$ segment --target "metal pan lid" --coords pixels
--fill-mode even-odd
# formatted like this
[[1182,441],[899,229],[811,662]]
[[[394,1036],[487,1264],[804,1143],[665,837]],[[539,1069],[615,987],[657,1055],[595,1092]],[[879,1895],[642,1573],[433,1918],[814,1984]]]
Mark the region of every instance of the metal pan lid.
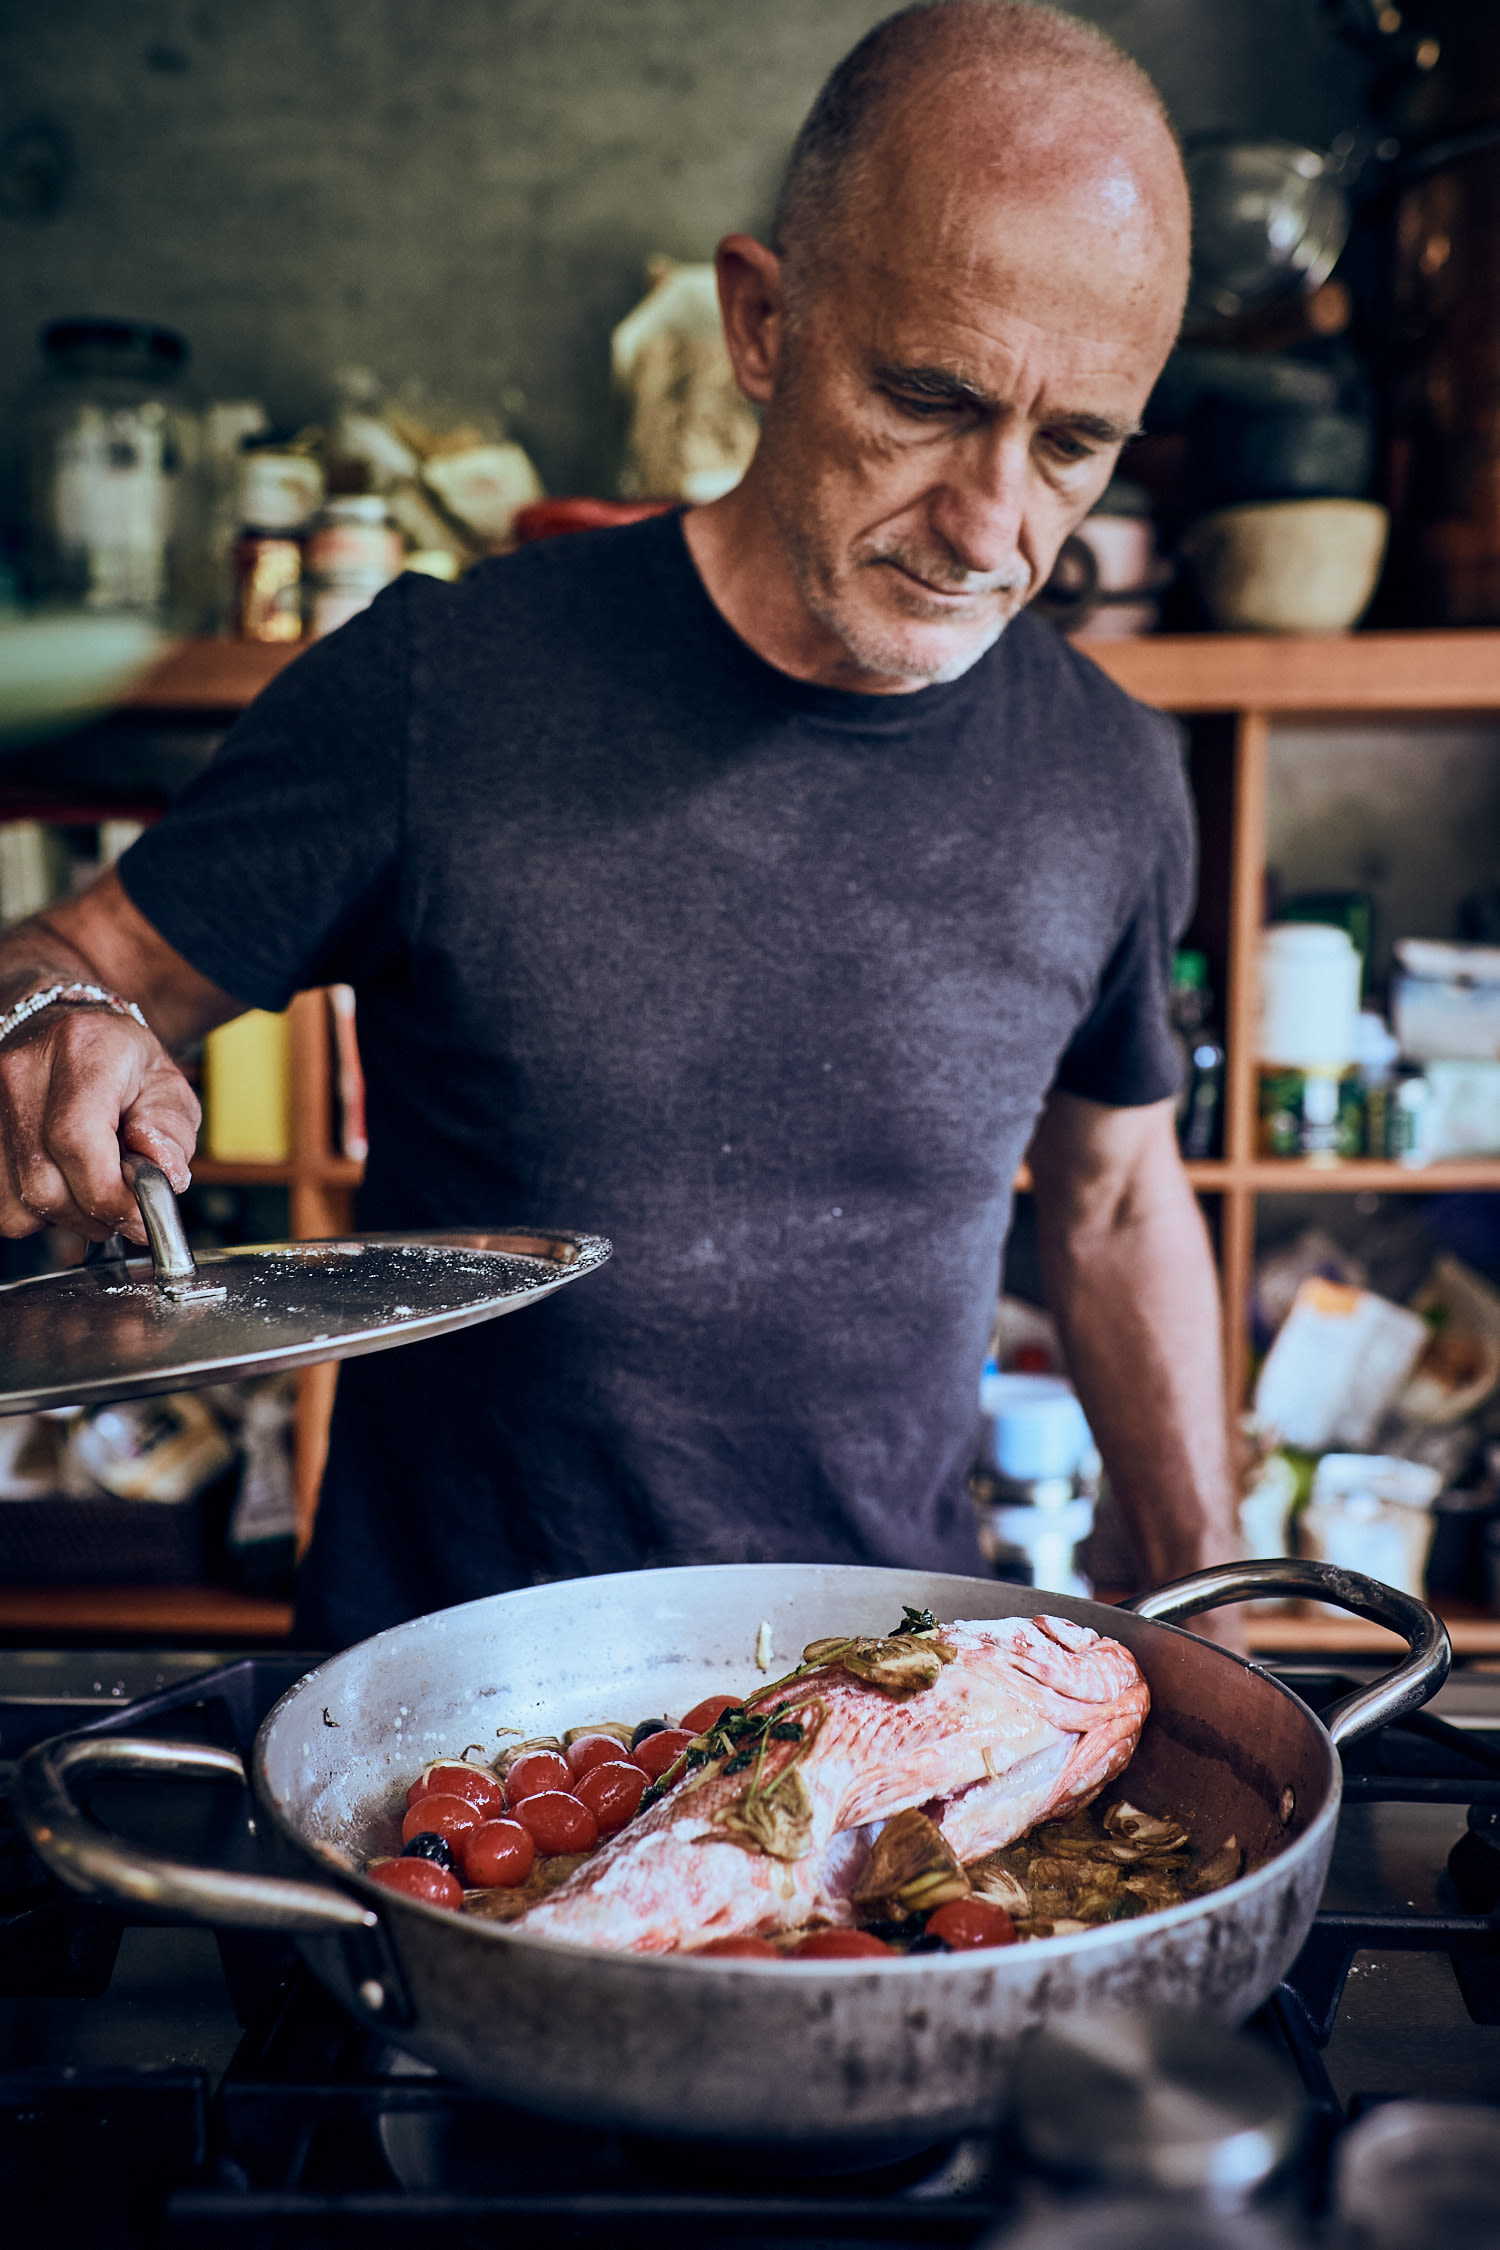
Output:
[[94,1248],[82,1267],[0,1287],[0,1415],[172,1391],[372,1352],[444,1333],[517,1310],[598,1268],[612,1253],[603,1237],[552,1230],[454,1230],[235,1247],[192,1257],[167,1177],[144,1159],[126,1157],[124,1168],[140,1203],[152,1255],[129,1251],[120,1238]]

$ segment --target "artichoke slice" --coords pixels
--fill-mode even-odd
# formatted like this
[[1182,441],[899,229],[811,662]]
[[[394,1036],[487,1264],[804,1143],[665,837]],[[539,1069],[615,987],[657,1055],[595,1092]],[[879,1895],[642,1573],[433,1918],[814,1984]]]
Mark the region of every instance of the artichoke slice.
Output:
[[1172,1820],[1150,1815],[1123,1801],[1110,1806],[1104,1815],[1104,1828],[1120,1845],[1132,1847],[1137,1855],[1153,1857],[1183,1850],[1189,1843],[1188,1831],[1180,1824]]
[[935,1824],[914,1807],[897,1814],[883,1827],[852,1895],[857,1912],[885,1919],[901,1920],[970,1894],[971,1881]]
[[800,1860],[811,1851],[814,1806],[800,1769],[794,1765],[765,1789],[748,1791],[746,1797],[719,1815],[719,1824],[728,1840],[742,1848],[785,1862]]
[[946,1664],[952,1661],[956,1651],[939,1641],[907,1636],[858,1639],[847,1645],[841,1659],[844,1670],[897,1700],[904,1700],[934,1685]]

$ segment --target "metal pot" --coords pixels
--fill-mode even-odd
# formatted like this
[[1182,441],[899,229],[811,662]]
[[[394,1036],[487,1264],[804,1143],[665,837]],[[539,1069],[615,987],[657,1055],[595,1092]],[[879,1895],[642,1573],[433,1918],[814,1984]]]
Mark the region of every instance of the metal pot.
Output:
[[[295,1933],[314,1971],[356,2015],[444,2071],[518,2104],[636,2130],[719,2139],[821,2141],[957,2132],[991,2120],[1004,2097],[1007,2060],[1024,2031],[1066,2011],[1162,2003],[1236,2023],[1264,2000],[1300,1950],[1324,1883],[1341,1795],[1338,1747],[1428,1699],[1447,1675],[1446,1631],[1423,1605],[1371,1580],[1322,1566],[1270,1561],[1202,1572],[1120,1610],[986,1580],[823,1565],[702,1567],[597,1577],[502,1594],[397,1627],[322,1664],[276,1705],[256,1738],[252,1781],[277,1860],[300,1880],[191,1867],[151,1856],[108,1836],[82,1815],[69,1792],[76,1776],[107,1771],[245,1778],[233,1752],[154,1740],[75,1736],[37,1746],[20,1764],[15,1803],[39,1856],[71,1888],[139,1913]],[[951,1619],[1058,1613],[1120,1639],[1150,1684],[1153,1711],[1120,1789],[1149,1810],[1183,1819],[1204,1846],[1238,1836],[1251,1871],[1218,1892],[1133,1921],[1006,1949],[876,1962],[774,1963],[596,1953],[395,1896],[357,1872],[367,1855],[392,1848],[407,1783],[427,1759],[594,1720],[683,1711],[705,1694],[749,1689],[767,1623],[780,1670],[814,1637],[884,1629],[906,1602]],[[1242,1598],[1311,1593],[1396,1629],[1411,1646],[1398,1670],[1319,1720],[1285,1687],[1246,1662],[1164,1621]]]

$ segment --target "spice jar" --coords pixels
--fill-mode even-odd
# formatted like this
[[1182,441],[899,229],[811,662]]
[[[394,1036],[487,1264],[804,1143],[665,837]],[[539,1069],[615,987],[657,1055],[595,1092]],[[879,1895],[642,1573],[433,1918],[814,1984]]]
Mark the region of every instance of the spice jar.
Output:
[[197,624],[204,595],[202,580],[203,508],[197,480],[198,424],[180,381],[189,352],[184,338],[163,327],[120,320],[74,319],[52,322],[40,336],[48,368],[29,405],[32,569],[41,597],[181,625]]
[[376,495],[354,495],[329,500],[319,516],[307,543],[306,568],[314,590],[308,632],[313,639],[332,631],[369,605],[377,593],[401,572],[404,545],[383,499]]
[[234,552],[235,579],[234,630],[239,639],[280,645],[299,641],[303,632],[303,556],[305,527],[322,499],[323,479],[320,465],[309,456],[269,444],[247,448],[240,463],[239,518],[241,526]]

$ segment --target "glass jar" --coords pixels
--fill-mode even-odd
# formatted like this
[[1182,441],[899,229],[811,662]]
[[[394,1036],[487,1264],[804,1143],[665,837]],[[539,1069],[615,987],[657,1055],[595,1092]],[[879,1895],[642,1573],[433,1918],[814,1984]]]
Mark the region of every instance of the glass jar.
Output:
[[195,624],[203,598],[197,418],[179,382],[189,348],[174,331],[148,324],[104,319],[71,319],[51,323],[40,336],[48,368],[31,401],[29,432],[33,584],[40,599],[184,626]]

